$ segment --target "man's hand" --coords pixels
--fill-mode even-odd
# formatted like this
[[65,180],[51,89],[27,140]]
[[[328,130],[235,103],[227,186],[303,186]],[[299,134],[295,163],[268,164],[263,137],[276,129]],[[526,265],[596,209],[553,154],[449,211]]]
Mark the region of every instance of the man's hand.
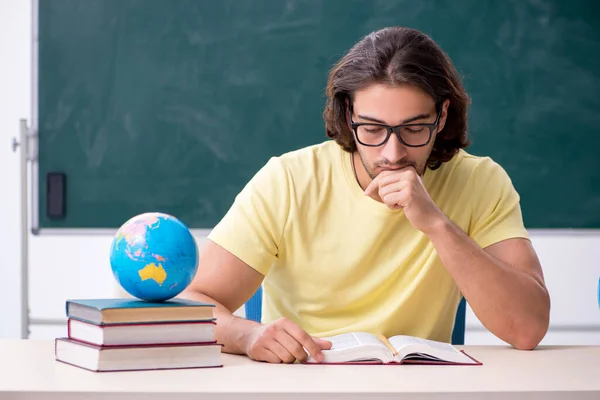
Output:
[[257,325],[252,331],[249,338],[247,346],[246,353],[250,358],[259,361],[266,361],[272,363],[292,363],[296,361],[303,361],[309,356],[304,349],[306,349],[315,360],[322,361],[322,355],[321,350],[331,349],[332,343],[319,338],[312,337],[298,326],[284,317],[268,325]]
[[[419,230],[427,234],[447,218],[445,215],[433,201],[424,186],[420,177],[412,166],[392,171],[383,171],[373,179],[365,190],[365,194],[384,203],[391,209],[403,208],[407,218],[414,228]],[[378,193],[379,199],[374,195]]]

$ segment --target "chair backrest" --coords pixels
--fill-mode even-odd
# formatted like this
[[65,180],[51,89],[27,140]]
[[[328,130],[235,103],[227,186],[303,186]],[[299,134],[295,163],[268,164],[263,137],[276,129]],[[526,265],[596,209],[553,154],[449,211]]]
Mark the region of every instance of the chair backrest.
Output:
[[[452,335],[452,344],[457,345],[464,345],[465,327],[466,302],[463,297],[458,308],[455,320],[455,323]],[[262,286],[257,291],[245,305],[246,318],[254,321],[261,322],[262,316]]]

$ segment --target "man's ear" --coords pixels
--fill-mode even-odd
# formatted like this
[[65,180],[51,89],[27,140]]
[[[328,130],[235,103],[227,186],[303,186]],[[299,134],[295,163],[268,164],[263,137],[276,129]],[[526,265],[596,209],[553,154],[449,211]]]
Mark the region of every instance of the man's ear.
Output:
[[442,107],[442,112],[440,116],[440,119],[438,123],[438,128],[437,133],[441,132],[445,126],[447,119],[448,114],[448,110],[450,103],[450,99],[445,99],[447,100],[444,100],[441,107]]

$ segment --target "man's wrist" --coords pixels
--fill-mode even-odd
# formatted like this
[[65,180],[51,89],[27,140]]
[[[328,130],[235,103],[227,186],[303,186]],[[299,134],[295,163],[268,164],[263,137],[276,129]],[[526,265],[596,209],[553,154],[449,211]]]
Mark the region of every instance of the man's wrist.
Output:
[[255,328],[262,325],[260,323],[243,318],[235,316],[229,323],[228,326],[229,335],[232,340],[231,346],[235,348],[236,352],[242,354],[249,354],[251,342],[253,341],[254,331]]
[[452,221],[442,212],[440,212],[440,215],[430,224],[428,230],[423,232],[433,241],[438,238],[445,237],[452,229],[454,227]]

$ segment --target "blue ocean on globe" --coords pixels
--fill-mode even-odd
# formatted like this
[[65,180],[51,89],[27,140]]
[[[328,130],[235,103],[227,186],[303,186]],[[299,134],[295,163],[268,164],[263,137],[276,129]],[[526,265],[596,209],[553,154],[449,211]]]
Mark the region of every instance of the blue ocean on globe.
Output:
[[150,302],[160,302],[173,298],[183,291],[190,283],[196,274],[198,263],[198,251],[196,241],[186,225],[174,216],[162,213],[144,213],[131,218],[120,227],[113,240],[110,251],[110,264],[115,278],[125,291],[136,298]]

